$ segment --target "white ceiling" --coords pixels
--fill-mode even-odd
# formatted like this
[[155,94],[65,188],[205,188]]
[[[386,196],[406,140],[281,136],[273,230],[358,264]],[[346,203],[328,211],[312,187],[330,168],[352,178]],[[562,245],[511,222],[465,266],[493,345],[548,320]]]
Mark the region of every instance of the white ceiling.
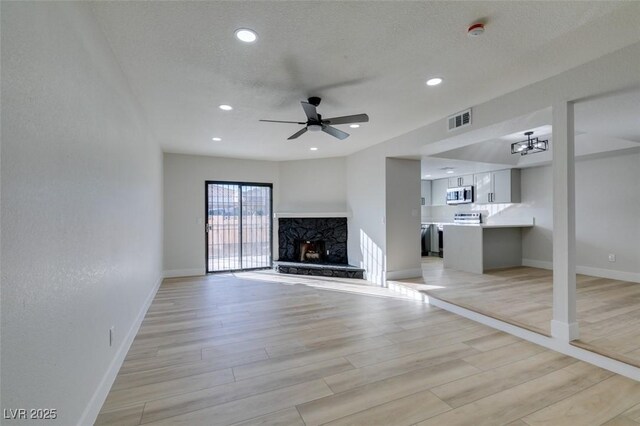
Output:
[[[434,121],[462,109],[548,77],[638,41],[640,2],[307,2],[214,2],[97,2],[92,5],[120,63],[148,117],[151,127],[165,151],[246,158],[281,160],[346,155]],[[259,119],[302,120],[304,116],[299,102],[312,94],[324,98],[318,111],[326,117],[368,112],[372,120],[358,129],[339,126],[353,135],[343,142],[324,134],[306,134],[294,142],[285,139],[300,128],[296,125],[258,123]],[[250,46],[233,39],[234,29],[249,26],[259,34],[259,40]],[[485,35],[474,39],[466,35],[466,27],[480,18],[487,22]],[[432,76],[444,77],[444,84],[431,88],[423,83]],[[223,112],[216,107],[224,102],[235,107],[232,112]],[[221,137],[223,142],[211,142],[213,136]],[[320,149],[314,153],[308,150],[312,145]]]

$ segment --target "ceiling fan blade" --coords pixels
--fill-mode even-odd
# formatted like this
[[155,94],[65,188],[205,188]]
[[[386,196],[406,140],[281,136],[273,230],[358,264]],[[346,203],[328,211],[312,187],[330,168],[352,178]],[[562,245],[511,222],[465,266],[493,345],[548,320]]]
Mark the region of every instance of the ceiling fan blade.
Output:
[[367,114],[356,114],[358,115],[353,115],[324,119],[321,121],[325,124],[329,124],[333,125],[340,124],[346,124],[353,123],[368,122],[369,118]]
[[301,124],[302,125],[306,124],[306,122],[300,122],[288,121],[270,120],[262,120],[262,119],[258,121],[265,122],[283,123],[297,124]]
[[305,127],[299,131],[294,134],[287,139],[290,140],[295,139],[297,138],[306,132],[307,132],[307,128]]
[[306,115],[309,120],[314,121],[319,121],[318,115],[317,113],[316,106],[305,101],[301,101],[302,106]]
[[322,127],[322,131],[341,140],[343,140],[350,136],[349,135],[349,134],[338,129],[327,125],[323,125]]

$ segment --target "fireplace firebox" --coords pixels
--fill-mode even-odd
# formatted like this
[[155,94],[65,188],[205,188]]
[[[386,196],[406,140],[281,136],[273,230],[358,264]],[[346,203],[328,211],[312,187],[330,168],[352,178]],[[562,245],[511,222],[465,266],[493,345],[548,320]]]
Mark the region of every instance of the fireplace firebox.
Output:
[[364,278],[364,269],[349,265],[347,257],[347,218],[280,218],[278,223],[279,259],[275,264],[275,268],[278,272],[287,274],[308,275],[347,278]]
[[320,240],[312,241],[298,241],[298,252],[296,257],[300,262],[323,263],[326,256],[325,246],[324,241]]

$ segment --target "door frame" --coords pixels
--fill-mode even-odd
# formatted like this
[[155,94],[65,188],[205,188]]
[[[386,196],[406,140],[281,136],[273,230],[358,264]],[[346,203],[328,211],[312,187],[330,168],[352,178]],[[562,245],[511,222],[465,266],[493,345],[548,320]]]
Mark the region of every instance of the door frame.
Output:
[[[273,263],[273,183],[255,182],[229,181],[215,180],[206,180],[204,187],[204,208],[205,214],[204,218],[205,226],[205,274],[222,273],[236,272],[257,270],[272,269]],[[209,214],[208,207],[208,188],[209,184],[238,185],[240,188],[240,195],[239,199],[240,207],[239,221],[240,247],[239,253],[241,267],[242,265],[242,214],[243,210],[242,203],[242,186],[251,186],[266,187],[270,188],[269,207],[269,266],[265,267],[249,268],[244,268],[220,271],[208,271],[209,252],[208,241],[208,218]]]

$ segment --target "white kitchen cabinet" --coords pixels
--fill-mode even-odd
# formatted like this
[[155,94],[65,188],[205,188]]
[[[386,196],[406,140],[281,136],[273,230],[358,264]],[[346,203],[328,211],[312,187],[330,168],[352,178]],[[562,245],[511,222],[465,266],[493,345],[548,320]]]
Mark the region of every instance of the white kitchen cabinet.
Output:
[[492,172],[493,192],[492,202],[497,203],[505,203],[518,202],[521,200],[514,200],[512,192],[512,187],[514,183],[514,180],[512,176],[512,170],[507,169],[494,172]]
[[498,203],[519,203],[521,198],[520,191],[520,169],[508,169],[503,170],[474,174],[475,194],[475,202],[479,204]]
[[466,186],[470,186],[474,184],[474,175],[463,175],[465,176],[452,177],[448,179],[448,187],[451,188]]
[[483,204],[490,203],[492,191],[493,191],[491,172],[486,172],[482,173],[478,173],[474,175],[475,194],[475,198],[474,202],[479,204]]
[[448,185],[448,179],[439,179],[431,181],[431,192],[432,196],[431,198],[433,206],[441,206],[446,205],[446,200]]
[[432,204],[431,193],[431,188],[432,186],[431,181],[427,180],[422,180],[421,183],[421,205],[424,206],[431,206]]

